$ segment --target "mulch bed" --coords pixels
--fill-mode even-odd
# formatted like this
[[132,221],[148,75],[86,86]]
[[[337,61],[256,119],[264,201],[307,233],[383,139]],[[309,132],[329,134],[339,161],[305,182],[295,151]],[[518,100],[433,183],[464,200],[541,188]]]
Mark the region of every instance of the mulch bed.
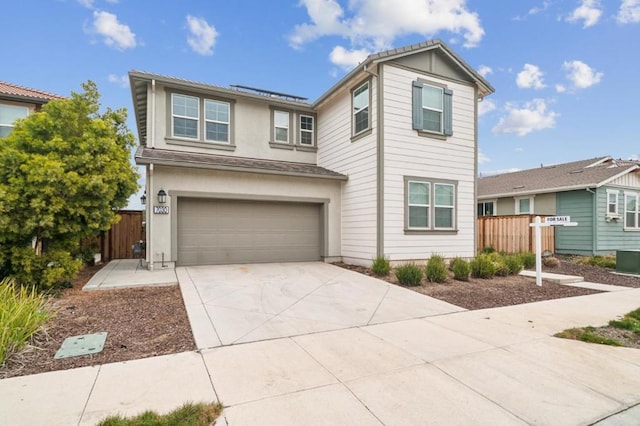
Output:
[[[450,277],[443,283],[432,283],[423,279],[420,286],[406,288],[453,304],[470,310],[514,305],[539,301],[570,297],[599,293],[599,291],[557,284],[543,280],[543,285],[540,287],[535,284],[535,279],[521,276],[508,276],[506,277],[495,277],[491,279],[480,279],[472,278],[467,282],[457,281]],[[335,263],[335,265],[371,276],[375,276],[368,267],[349,265],[342,263]],[[392,273],[385,277],[377,277],[393,284],[400,285]]]
[[[73,282],[75,287],[63,290],[59,296],[50,300],[51,306],[57,313],[56,317],[47,323],[45,330],[37,335],[28,349],[10,357],[0,369],[0,379],[44,372],[123,361],[194,350],[196,349],[179,286],[137,288],[113,290],[81,291],[82,287],[100,267],[86,267]],[[108,332],[103,351],[99,353],[55,360],[54,356],[64,340],[68,337],[99,332]]]
[[583,276],[585,281],[590,282],[623,286],[632,287],[636,288],[640,287],[640,276],[635,276],[616,274],[614,270],[588,265],[581,264],[577,263],[579,258],[569,256],[559,257],[560,263],[559,267],[543,267],[543,271],[553,273],[561,274]]

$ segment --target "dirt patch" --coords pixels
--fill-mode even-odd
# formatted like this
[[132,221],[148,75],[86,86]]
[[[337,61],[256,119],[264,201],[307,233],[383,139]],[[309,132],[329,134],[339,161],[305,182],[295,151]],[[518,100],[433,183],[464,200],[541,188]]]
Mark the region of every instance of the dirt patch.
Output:
[[[35,338],[27,349],[10,357],[4,366],[0,367],[0,379],[44,372],[123,361],[188,351],[196,349],[179,286],[138,288],[81,292],[82,287],[100,267],[88,267],[83,270],[73,282],[73,288],[63,290],[59,296],[51,299],[50,304],[57,314]],[[54,356],[65,338],[89,333],[108,332],[104,348],[101,353],[55,360]]]
[[[535,279],[521,276],[509,276],[490,279],[478,279],[472,278],[467,282],[457,281],[450,277],[443,283],[431,283],[423,279],[420,286],[406,288],[453,304],[470,310],[505,306],[598,293],[600,291],[561,285],[544,280],[541,288],[535,284]],[[370,269],[366,267],[335,263],[335,265],[359,272],[370,276],[374,276]],[[391,283],[399,285],[394,275],[391,272],[388,276],[379,278]]]
[[543,267],[543,271],[553,273],[569,275],[583,276],[585,281],[590,282],[623,286],[636,288],[640,287],[640,276],[635,276],[616,274],[614,270],[588,265],[577,263],[580,258],[576,257],[567,256],[565,257],[560,257],[560,265],[557,267]]

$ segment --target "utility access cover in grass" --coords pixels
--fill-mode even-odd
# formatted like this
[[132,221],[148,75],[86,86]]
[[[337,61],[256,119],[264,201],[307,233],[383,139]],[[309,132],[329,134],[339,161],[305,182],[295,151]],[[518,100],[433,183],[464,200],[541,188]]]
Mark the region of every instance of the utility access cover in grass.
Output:
[[102,351],[107,337],[107,331],[98,333],[76,336],[66,338],[61,347],[56,353],[53,359],[60,359],[64,358],[98,353]]

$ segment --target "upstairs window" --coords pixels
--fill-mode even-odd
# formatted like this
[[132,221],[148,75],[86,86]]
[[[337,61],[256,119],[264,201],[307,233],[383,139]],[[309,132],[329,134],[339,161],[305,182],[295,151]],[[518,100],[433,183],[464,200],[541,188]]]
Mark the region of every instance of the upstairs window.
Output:
[[289,143],[289,124],[290,116],[289,112],[275,110],[274,113],[274,138],[275,142],[285,143]]
[[353,135],[355,136],[362,133],[370,128],[369,110],[370,96],[369,83],[368,81],[355,89],[352,94],[353,114]]
[[14,122],[18,119],[26,117],[28,115],[29,111],[28,107],[22,106],[6,105],[0,104],[0,138],[6,137],[12,130],[14,126]]
[[312,116],[300,115],[300,132],[299,141],[300,145],[309,146],[314,146],[314,119]]
[[420,80],[413,82],[413,128],[417,130],[447,136],[453,135],[452,126],[452,100],[453,92],[449,89],[434,85],[428,84]]
[[172,136],[196,139],[198,138],[199,118],[199,98],[176,94],[172,94]]
[[230,107],[229,103],[219,101],[205,100],[205,140],[210,141],[228,143],[230,142],[229,135],[230,111]]

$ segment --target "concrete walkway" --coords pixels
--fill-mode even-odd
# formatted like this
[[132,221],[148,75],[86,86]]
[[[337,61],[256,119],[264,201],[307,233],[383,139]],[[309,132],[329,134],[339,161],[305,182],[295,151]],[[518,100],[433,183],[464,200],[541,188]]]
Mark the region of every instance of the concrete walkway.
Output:
[[10,425],[94,425],[105,416],[116,413],[131,415],[151,408],[165,413],[187,401],[222,401],[226,407],[220,425],[269,425],[330,424],[334,425],[491,424],[581,425],[586,424],[615,425],[640,423],[640,350],[610,347],[554,338],[551,334],[569,327],[604,324],[609,320],[640,306],[640,288],[501,308],[453,313],[222,347],[132,361],[0,380],[0,423]]
[[95,290],[108,289],[127,288],[141,286],[160,286],[173,285],[179,283],[173,268],[160,269],[152,271],[142,267],[139,260],[131,259],[118,259],[111,261],[96,273],[83,288],[83,290]]

